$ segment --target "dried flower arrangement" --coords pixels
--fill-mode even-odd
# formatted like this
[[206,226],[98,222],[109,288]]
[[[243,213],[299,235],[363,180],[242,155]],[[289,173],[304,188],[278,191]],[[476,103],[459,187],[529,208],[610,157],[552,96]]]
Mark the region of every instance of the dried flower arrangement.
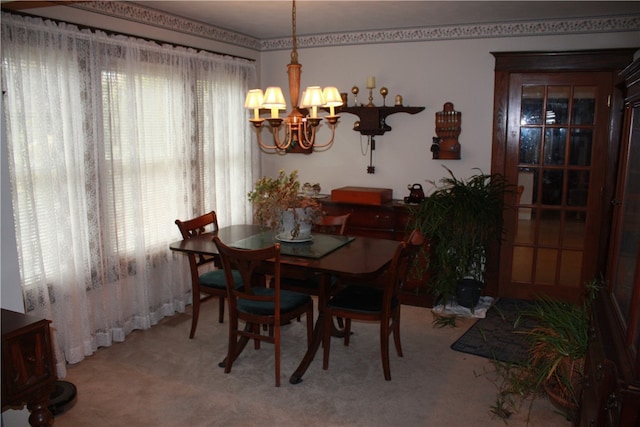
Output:
[[284,170],[280,170],[279,174],[276,178],[268,177],[263,177],[257,180],[252,191],[248,193],[248,198],[254,209],[254,219],[262,228],[280,228],[282,213],[292,208],[302,208],[307,214],[306,218],[300,219],[296,210],[293,210],[296,221],[300,220],[309,223],[320,223],[322,216],[321,205],[316,198],[300,195],[301,186],[298,180],[298,171],[294,170],[288,175]]

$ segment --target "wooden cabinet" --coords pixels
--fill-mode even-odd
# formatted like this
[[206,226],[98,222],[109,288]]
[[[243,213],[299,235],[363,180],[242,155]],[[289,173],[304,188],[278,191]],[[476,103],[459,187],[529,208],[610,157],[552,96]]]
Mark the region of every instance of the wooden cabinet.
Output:
[[[322,199],[323,211],[329,215],[342,215],[347,213],[351,214],[347,231],[348,235],[375,237],[401,241],[408,236],[407,224],[410,216],[410,207],[399,200],[395,200],[379,205],[368,205],[333,201],[329,198]],[[401,300],[403,304],[428,307],[433,307],[433,299],[428,288],[428,276],[426,272],[419,272],[415,271],[404,286]]]
[[640,59],[623,71],[625,94],[624,116],[614,197],[611,201],[612,217],[609,252],[606,258],[606,276],[607,287],[600,294],[594,304],[591,319],[590,341],[585,368],[585,382],[581,400],[579,426],[640,426],[640,222],[638,214],[640,210]]
[[343,215],[347,213],[351,213],[347,234],[390,239],[395,239],[395,210],[393,202],[377,205],[354,204],[342,202],[334,202],[330,198],[322,200],[323,211],[330,215]]
[[50,395],[54,391],[56,379],[55,367],[48,320],[38,318],[7,310],[2,309],[2,410],[13,408],[21,408],[26,404],[30,412],[29,423],[33,426],[50,426],[53,422],[53,417],[48,408]]
[[616,313],[612,312],[614,305],[608,290],[604,290],[594,303],[593,308],[590,329],[590,343],[585,362],[584,380],[581,401],[579,426],[590,427],[600,427],[635,426],[640,425],[640,385],[632,361],[622,345],[623,341],[620,327],[615,322]]

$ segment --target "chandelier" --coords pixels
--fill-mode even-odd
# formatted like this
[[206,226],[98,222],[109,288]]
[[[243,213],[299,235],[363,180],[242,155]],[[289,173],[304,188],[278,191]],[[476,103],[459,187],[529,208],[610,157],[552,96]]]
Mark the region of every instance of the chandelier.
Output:
[[[310,152],[314,149],[328,147],[333,143],[336,127],[340,116],[335,114],[335,108],[344,104],[337,87],[327,87],[323,89],[318,86],[311,86],[306,88],[302,95],[302,100],[299,106],[301,65],[298,61],[296,27],[296,6],[293,0],[292,17],[293,49],[291,53],[291,62],[287,64],[290,96],[292,111],[284,118],[279,118],[279,111],[287,108],[281,87],[268,87],[264,93],[261,89],[252,89],[248,91],[244,106],[248,109],[253,109],[254,115],[250,121],[255,129],[259,145],[264,149],[281,153],[289,151]],[[318,108],[329,108],[329,115],[324,117],[331,130],[331,137],[328,142],[321,144],[316,144],[316,129],[323,120],[318,115]],[[261,130],[265,119],[260,118],[260,109],[269,109],[272,115],[267,119],[273,138],[273,144],[265,144],[261,137]],[[283,128],[283,135],[281,138],[281,128]]]

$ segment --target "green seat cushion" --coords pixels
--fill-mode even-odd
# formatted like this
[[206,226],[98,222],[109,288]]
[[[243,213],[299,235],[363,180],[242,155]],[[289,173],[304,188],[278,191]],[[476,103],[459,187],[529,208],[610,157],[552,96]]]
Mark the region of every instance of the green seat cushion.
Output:
[[[255,301],[239,298],[237,302],[238,310],[245,313],[259,315],[274,315],[275,311],[275,307],[273,302]],[[280,313],[291,311],[311,301],[312,300],[311,296],[296,292],[281,290],[280,295]],[[256,287],[252,289],[255,295],[274,295],[276,289],[270,288]]]
[[[355,312],[366,313],[378,313],[382,311],[383,295],[383,290],[378,288],[367,286],[351,285],[344,288],[331,298],[328,304],[331,308],[347,309]],[[399,302],[394,298],[392,301],[392,308],[395,308]]]
[[[199,284],[206,287],[222,289],[226,289],[226,279],[225,274],[223,269],[218,269],[216,270],[210,271],[202,274],[199,278]],[[232,270],[232,272],[237,289],[242,286],[242,278],[240,274],[237,270]]]

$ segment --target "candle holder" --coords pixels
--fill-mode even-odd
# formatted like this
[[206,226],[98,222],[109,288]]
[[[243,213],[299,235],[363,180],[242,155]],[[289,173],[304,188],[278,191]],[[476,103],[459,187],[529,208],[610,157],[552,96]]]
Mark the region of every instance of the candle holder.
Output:
[[369,88],[369,104],[368,102],[367,107],[374,107],[373,101],[373,97],[372,94],[373,88]]
[[372,90],[376,87],[375,77],[371,76],[367,78],[367,82],[366,86],[369,91],[369,102],[366,107],[374,107],[373,100]]
[[383,99],[383,106],[386,106],[386,97],[388,94],[388,90],[386,87],[382,87],[380,90],[380,94],[382,95]]
[[351,90],[351,91],[354,96],[354,106],[358,106],[358,103],[357,96],[359,92],[359,88],[357,86],[353,86]]

